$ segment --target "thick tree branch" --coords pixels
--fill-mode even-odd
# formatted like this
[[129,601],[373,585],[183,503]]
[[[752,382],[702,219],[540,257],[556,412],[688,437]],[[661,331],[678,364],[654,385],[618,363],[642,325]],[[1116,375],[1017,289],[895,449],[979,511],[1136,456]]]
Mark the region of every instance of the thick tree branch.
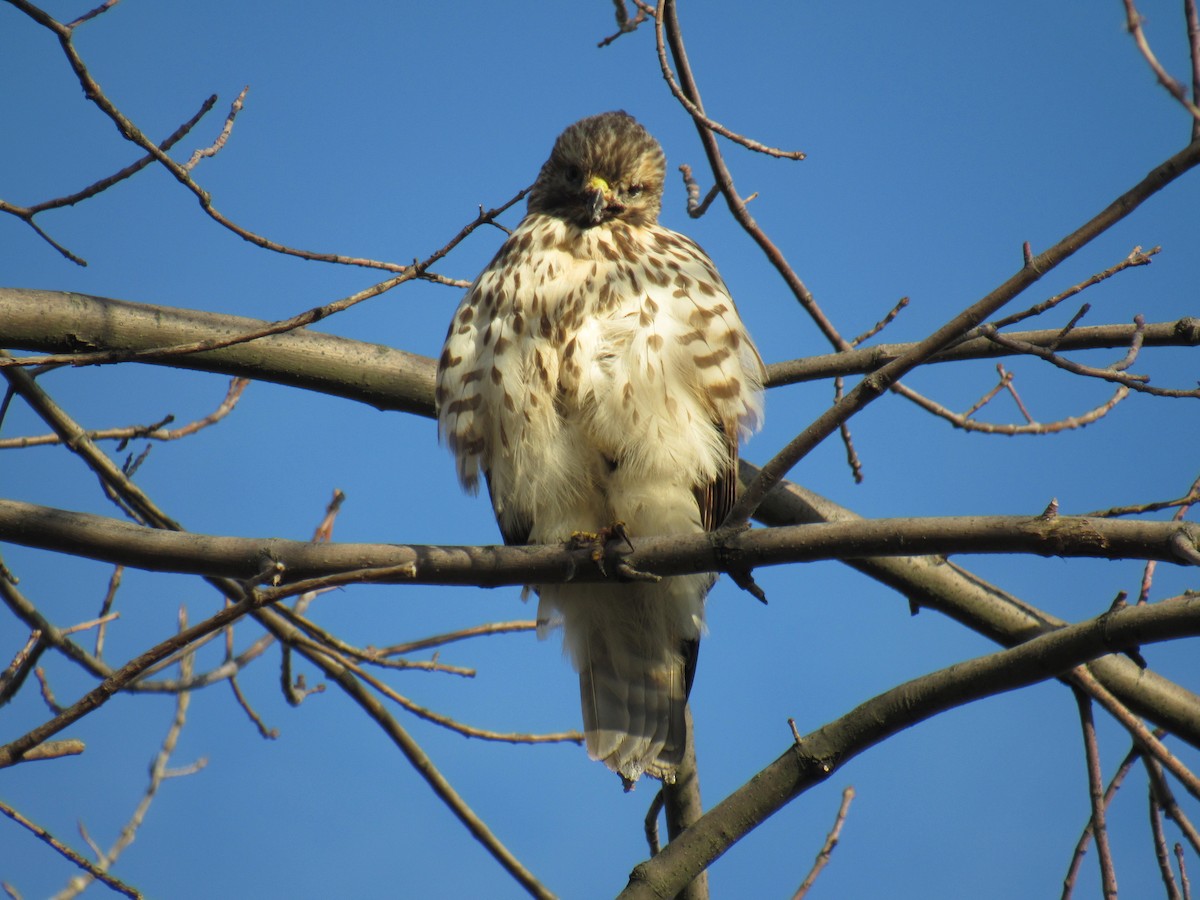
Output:
[[[385,347],[300,329],[206,352],[140,361],[275,382],[359,401],[380,408],[432,417],[435,367],[433,359]],[[269,323],[238,316],[140,304],[79,294],[0,287],[0,346],[62,353],[108,351],[136,353],[163,346],[188,344],[212,338],[222,339],[260,330]]]
[[[881,367],[911,351],[915,345],[910,343],[876,345],[867,348],[776,363],[768,365],[768,385],[776,386],[845,375],[864,374]],[[1132,323],[1075,328],[1064,337],[1059,328],[1022,332],[1007,332],[1003,335],[1010,340],[1047,349],[1053,344],[1057,352],[1088,349],[1128,347],[1137,329]],[[1185,317],[1173,322],[1152,323],[1143,328],[1143,346],[1200,346],[1200,319]],[[929,358],[928,363],[942,363],[1016,355],[1016,351],[999,345],[984,336],[957,343]]]
[[[213,351],[157,359],[144,357],[137,361],[276,382],[339,396],[380,408],[433,416],[434,359],[381,345],[370,344],[303,329]],[[210,337],[223,338],[258,331],[270,324],[262,320],[62,292],[0,287],[0,346],[62,355],[98,351],[126,354],[143,353],[160,346],[195,343]],[[769,364],[767,384],[774,386],[871,372],[913,350],[914,343],[896,343]],[[1075,328],[1064,337],[1059,328],[1006,333],[1007,338],[1060,351],[1128,347],[1137,328],[1132,323]],[[1147,324],[1143,330],[1143,346],[1200,346],[1200,318],[1185,317],[1174,321]],[[979,336],[933,355],[927,362],[936,363],[1008,357],[1016,352]]]
[[[595,582],[608,577],[593,560],[591,547],[573,549],[565,545],[479,546],[315,543],[271,538],[238,538],[148,528],[111,518],[44,507],[17,501],[0,500],[0,540],[150,570],[223,577],[275,585],[280,596],[331,585],[364,581],[398,584],[518,585],[568,581]],[[665,576],[827,559],[925,554],[1026,552],[1046,556],[1157,560],[1200,565],[1200,524],[1072,517],[983,516],[860,520],[750,530],[717,539],[710,534],[640,538],[634,551],[609,548],[635,569]],[[329,579],[327,584],[310,583],[312,579]]]

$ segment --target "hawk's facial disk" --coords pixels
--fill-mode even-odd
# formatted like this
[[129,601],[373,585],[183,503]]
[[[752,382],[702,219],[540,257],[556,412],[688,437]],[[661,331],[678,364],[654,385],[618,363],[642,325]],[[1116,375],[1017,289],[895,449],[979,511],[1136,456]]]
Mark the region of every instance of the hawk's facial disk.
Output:
[[568,127],[559,137],[530,194],[528,212],[554,215],[585,229],[618,220],[634,225],[654,224],[657,220],[665,171],[665,160],[660,146],[631,116],[622,112],[610,112],[584,119]]

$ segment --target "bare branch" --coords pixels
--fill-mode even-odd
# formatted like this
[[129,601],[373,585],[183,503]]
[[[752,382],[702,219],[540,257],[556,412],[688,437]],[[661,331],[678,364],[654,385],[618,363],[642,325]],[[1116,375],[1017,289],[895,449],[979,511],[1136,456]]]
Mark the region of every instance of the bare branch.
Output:
[[[902,356],[916,345],[907,344],[881,344],[870,348],[769,364],[767,384],[773,387],[842,375],[866,374]],[[1008,333],[1008,338],[1047,349],[1058,342],[1057,349],[1064,350],[1129,347],[1138,331],[1137,325],[1123,324],[1077,328],[1064,338],[1058,329]],[[1141,329],[1143,346],[1200,346],[1200,319],[1185,318],[1175,322],[1153,323]],[[927,360],[927,364],[993,358],[1016,353],[982,336],[957,343]]]
[[841,803],[833,825],[810,871],[794,894],[792,900],[801,900],[805,897],[820,873],[828,863],[840,839],[840,834],[846,818],[850,804],[855,796],[855,792],[853,786],[847,786],[843,791]]
[[748,487],[727,517],[725,526],[734,527],[746,524],[767,492],[801,459],[844,422],[898,382],[903,375],[961,337],[1060,263],[1129,214],[1148,198],[1200,162],[1200,142],[1189,146],[1161,164],[1097,215],[1032,260],[1000,286],[943,325],[908,353],[865,377],[845,398],[820,416],[762,468],[760,479]]
[[[204,354],[141,361],[276,382],[347,398],[377,407],[432,417],[435,360],[389,347],[359,342],[307,330],[261,338],[248,348],[235,344]],[[242,317],[143,304],[61,292],[0,288],[0,343],[10,347],[69,352],[80,345],[111,351],[120,359],[164,344],[194,343],[214,334],[231,336],[257,331],[269,323]],[[773,387],[805,381],[871,372],[911,351],[917,344],[889,344],[768,365],[768,384]],[[1137,328],[1131,324],[1078,327],[1061,342],[1059,350],[1128,347]],[[1143,346],[1200,346],[1200,318],[1185,317],[1175,321],[1147,324],[1143,330]],[[1014,352],[980,336],[932,356],[927,362],[936,363],[1009,356]],[[1059,329],[1010,333],[1014,339],[1046,348],[1059,336]],[[67,321],[75,343],[65,340]],[[65,354],[44,359],[71,359]]]
[[210,158],[216,155],[225,145],[231,133],[236,117],[243,107],[250,86],[246,85],[233,102],[219,136],[208,147],[195,150],[189,160],[182,167],[189,172],[204,158]]
[[[1059,368],[1077,375],[1101,379],[1120,384],[1132,390],[1156,396],[1178,398],[1200,398],[1200,388],[1189,390],[1181,390],[1157,388],[1145,383],[1149,380],[1149,376],[1125,374],[1123,370],[1133,361],[1129,355],[1106,369],[1089,366],[1069,360],[1053,352],[1031,344],[1026,344],[997,332],[990,326],[983,326],[982,331],[985,337],[1016,352],[1036,356]],[[1142,344],[1137,330],[1130,347],[1136,349]]]
[[[1185,0],[1184,5],[1191,66],[1191,101],[1194,106],[1200,106],[1200,14],[1198,14],[1196,0]],[[1192,141],[1200,140],[1200,119],[1193,118],[1191,135]],[[1187,892],[1186,876],[1184,879],[1185,895]],[[1182,858],[1180,864],[1182,875]]]
[[530,620],[489,623],[462,629],[447,633],[375,650],[375,656],[382,657],[409,654],[418,651],[480,636],[526,632],[536,630],[537,622]]
[[[1200,800],[1200,779],[1193,773],[1116,698],[1108,691],[1085,668],[1081,667],[1071,672],[1070,680],[1097,701],[1121,723],[1143,750],[1148,758],[1159,762],[1174,775],[1194,797]],[[1200,603],[1200,594],[1195,594],[1196,601]],[[1132,608],[1146,609],[1147,605]]]
[[[282,574],[278,585],[260,589],[266,603],[303,592],[349,583],[517,585],[566,581],[604,581],[608,576],[597,566],[590,549],[558,545],[488,546],[370,544],[319,544],[281,539],[214,536],[142,527],[106,517],[47,508],[16,501],[0,500],[0,538],[17,543],[152,570],[257,580]],[[1200,546],[1200,523],[1029,516],[907,518],[848,521],[735,532],[639,539],[635,551],[615,550],[632,568],[665,576],[706,571],[724,571],[732,558],[743,568],[829,558],[923,554],[1014,552],[1097,558],[1151,558],[1186,564],[1180,548]]]
[[[1126,25],[1138,48],[1154,73],[1158,81],[1190,114],[1196,121],[1200,123],[1200,108],[1194,100],[1189,100],[1184,86],[1168,74],[1150,47],[1142,27],[1143,18],[1137,10],[1133,0],[1124,0],[1126,12]],[[1195,63],[1192,70],[1195,72]]]
[[59,759],[65,756],[73,756],[82,754],[86,748],[84,742],[75,738],[55,741],[47,741],[38,745],[26,753],[24,757],[25,762],[41,760]]
[[901,383],[894,386],[894,391],[912,401],[927,411],[947,421],[955,427],[968,431],[988,434],[1013,435],[1040,435],[1077,429],[1093,423],[1107,415],[1114,407],[1128,396],[1130,390],[1122,384],[1107,401],[1083,413],[1047,423],[1032,421],[1022,424],[1000,424],[979,421],[972,416],[973,409],[963,414],[954,412]]
[[[190,692],[182,690],[176,697],[175,712],[170,726],[150,767],[149,783],[134,811],[121,830],[113,844],[106,852],[98,853],[97,870],[108,872],[123,852],[133,841],[163,781],[182,773],[168,769],[169,762],[187,718],[187,712],[190,702]],[[68,900],[83,892],[97,875],[89,870],[87,875],[74,878],[66,888],[55,895],[54,900]],[[192,677],[193,655],[189,653],[180,659],[180,680],[187,681]],[[202,758],[186,770],[190,773],[203,768],[207,761]],[[181,608],[179,616],[180,631],[187,627],[186,611]]]
[[1052,677],[1082,662],[1086,646],[1093,644],[1102,652],[1153,640],[1159,633],[1181,636],[1176,623],[1160,632],[1160,627],[1177,616],[1194,619],[1200,631],[1200,595],[1144,606],[1132,606],[1033,639],[1017,647],[961,663],[895,687],[805,736],[798,745],[789,745],[782,755],[716,806],[657,855],[634,868],[621,900],[671,896],[766,818],[832,774],[854,757],[900,730],[962,703]]
[[[318,667],[376,722],[408,760],[412,766],[467,829],[531,896],[553,900],[554,895],[538,881],[534,875],[517,860],[467,804],[413,739],[384,708],[378,699],[365,690],[354,675],[335,659],[324,653],[313,653],[302,645],[296,648]],[[269,607],[257,610],[256,617],[280,642],[292,644],[297,636],[293,629]]]
[[647,13],[644,5],[635,1],[638,11],[634,18],[630,19],[624,0],[613,0],[618,31],[600,41],[597,45],[600,48],[606,47],[623,35],[634,31],[647,19]]
[[[79,265],[86,266],[86,261],[72,253],[49,237],[34,221],[35,216],[44,211],[74,205],[90,198],[137,173],[155,160],[154,154],[148,154],[129,166],[72,194],[26,207],[22,207],[0,200],[0,212],[8,212],[23,220],[66,258]],[[217,95],[212,95],[204,103],[198,112],[157,147],[164,153],[190,132],[203,116],[207,114],[216,103]],[[67,27],[71,28],[106,8],[109,4],[93,11]]]
[[1103,895],[1110,900],[1117,900],[1117,884],[1107,832],[1104,790],[1090,697],[1080,688],[1074,692],[1077,701],[1084,738],[1085,755],[1087,766],[1092,832],[1096,843]]
[[[1161,252],[1161,246],[1156,246],[1149,250],[1143,252],[1141,246],[1135,246],[1125,259],[1109,268],[1093,275],[1058,294],[1025,310],[997,320],[990,324],[998,330],[1032,317],[1040,315],[1052,309],[1065,300],[1111,277],[1128,268],[1149,265],[1152,257]],[[970,338],[977,336],[971,333]]]
[[803,160],[807,155],[801,151],[786,151],[771,147],[734,132],[707,116],[697,102],[693,102],[676,80],[670,66],[667,56],[663,22],[666,9],[671,7],[673,0],[661,0],[656,8],[655,16],[656,42],[662,75],[676,99],[692,117],[698,125],[718,134],[750,150],[778,158],[794,160]]
[[5,705],[16,695],[35,666],[47,646],[42,640],[42,632],[34,627],[24,646],[18,651],[5,671],[0,674],[0,706]]
[[[1069,868],[1063,883],[1062,900],[1069,900],[1073,893],[1079,869],[1094,832],[1094,820],[1090,817],[1076,845]],[[1136,742],[1131,748],[1107,786],[1102,799],[1102,808],[1107,809],[1131,768],[1142,756],[1143,751]]]
[[693,218],[699,218],[703,216],[713,201],[720,193],[719,187],[715,183],[701,201],[700,197],[700,189],[692,174],[691,167],[686,164],[680,164],[679,169],[683,177],[687,198],[687,211],[689,216]]
[[662,811],[665,802],[662,788],[660,788],[653,797],[644,819],[644,831],[646,838],[650,857],[657,854],[661,848],[658,825],[658,818]]
[[[1164,811],[1177,825],[1196,853],[1200,854],[1200,833],[1180,807],[1165,777],[1161,763],[1143,754],[1144,762],[1155,798]],[[1157,738],[1162,734],[1156,733]]]
[[[135,439],[142,439],[167,442],[189,436],[220,421],[233,410],[250,381],[244,378],[235,377],[231,382],[225,397],[220,404],[211,414],[175,429],[168,429],[161,427],[175,419],[170,414],[158,423],[146,426],[135,426],[89,431],[87,435],[91,441],[108,440],[119,440],[123,442]],[[0,449],[20,449],[35,446],[45,446],[62,443],[62,438],[57,433],[32,437],[21,437],[0,439]]]
[[1168,900],[1183,900],[1175,880],[1171,865],[1171,859],[1167,848],[1162,819],[1162,810],[1152,782],[1148,795],[1149,816],[1156,858]]
[[[713,132],[706,123],[692,117],[702,144],[717,186],[724,197],[733,217],[758,245],[768,260],[781,276],[797,300],[834,347],[841,350],[848,349],[848,345],[817,303],[815,298],[775,244],[770,239],[749,213],[744,199],[737,192],[730,172],[725,163]],[[679,27],[674,0],[659,0],[666,42],[669,46],[679,77],[680,88],[697,110],[703,111],[703,104],[689,63]],[[656,43],[661,44],[663,39],[656,28]],[[660,15],[656,11],[656,26]]]
[[0,812],[29,831],[65,858],[114,890],[132,898],[142,898],[142,893],[101,870],[85,858],[57,839],[45,829],[25,817],[0,800]]

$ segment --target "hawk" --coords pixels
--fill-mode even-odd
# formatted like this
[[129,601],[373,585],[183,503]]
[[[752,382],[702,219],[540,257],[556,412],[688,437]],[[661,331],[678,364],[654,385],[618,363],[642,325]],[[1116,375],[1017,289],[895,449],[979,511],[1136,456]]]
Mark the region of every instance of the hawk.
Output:
[[[693,241],[658,224],[666,163],[660,146],[632,116],[612,111],[573,123],[559,136],[528,197],[528,213],[469,289],[453,318],[438,366],[436,394],[440,437],[450,444],[463,488],[474,493],[482,471],[505,543],[559,543],[581,533],[611,534],[619,522],[626,537],[701,533],[719,526],[735,497],[739,438],[758,428],[762,417],[763,364],[712,261]],[[629,790],[644,773],[671,783],[686,742],[684,711],[695,669],[705,598],[716,577],[705,572],[643,582],[537,585],[539,635],[561,624],[565,649],[578,672],[588,754],[619,774]]]

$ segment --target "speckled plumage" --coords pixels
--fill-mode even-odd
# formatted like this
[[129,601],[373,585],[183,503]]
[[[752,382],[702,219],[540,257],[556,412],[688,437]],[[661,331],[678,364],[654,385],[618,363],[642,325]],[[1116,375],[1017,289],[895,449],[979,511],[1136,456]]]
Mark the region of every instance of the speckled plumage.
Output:
[[[694,242],[657,224],[666,164],[660,146],[631,116],[616,111],[580,120],[560,135],[529,196],[527,215],[469,290],[454,316],[438,366],[439,434],[450,444],[464,488],[475,491],[482,470],[502,534],[508,543],[553,543],[622,522],[635,545],[638,536],[697,533],[719,524],[734,499],[738,439],[757,427],[762,417],[762,363],[712,262]],[[671,781],[685,741],[683,714],[703,623],[704,599],[715,578],[699,573],[650,583],[541,585],[538,617],[543,629],[562,624],[565,646],[579,674],[588,753],[619,773],[629,787],[644,773]]]

